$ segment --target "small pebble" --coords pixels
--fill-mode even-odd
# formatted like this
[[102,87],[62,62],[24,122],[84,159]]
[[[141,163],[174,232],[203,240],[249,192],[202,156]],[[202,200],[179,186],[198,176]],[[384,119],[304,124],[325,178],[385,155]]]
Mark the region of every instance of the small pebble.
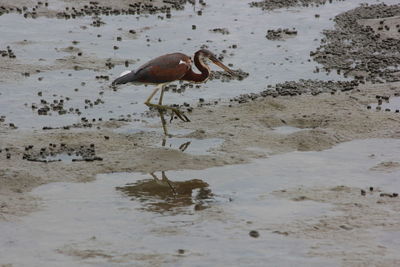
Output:
[[255,230],[253,230],[249,232],[249,235],[254,238],[258,238],[259,236],[259,232]]

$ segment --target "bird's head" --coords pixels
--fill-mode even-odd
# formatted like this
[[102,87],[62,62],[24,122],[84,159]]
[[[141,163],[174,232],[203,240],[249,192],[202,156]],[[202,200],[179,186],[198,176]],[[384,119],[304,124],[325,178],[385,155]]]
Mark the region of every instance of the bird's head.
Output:
[[206,49],[202,49],[196,52],[197,53],[198,53],[200,58],[207,58],[209,59],[215,64],[227,72],[231,75],[234,76],[235,74],[231,69],[226,66],[219,60],[218,59],[212,52]]

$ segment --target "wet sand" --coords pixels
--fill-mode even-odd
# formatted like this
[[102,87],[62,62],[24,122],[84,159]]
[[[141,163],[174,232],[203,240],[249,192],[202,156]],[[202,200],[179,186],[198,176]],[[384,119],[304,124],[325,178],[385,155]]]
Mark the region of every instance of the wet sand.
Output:
[[[139,171],[148,173],[163,170],[190,169],[201,169],[228,164],[236,164],[248,162],[253,158],[269,156],[264,153],[255,151],[250,148],[258,148],[270,151],[270,155],[295,151],[317,151],[327,149],[339,143],[356,139],[375,138],[399,138],[399,127],[400,119],[398,113],[372,110],[367,109],[368,104],[376,102],[376,95],[392,95],[400,93],[400,83],[392,83],[389,88],[385,85],[362,85],[359,90],[314,96],[307,95],[295,96],[268,97],[243,104],[223,105],[197,108],[190,114],[190,118],[194,123],[185,123],[174,120],[168,127],[171,133],[184,129],[190,133],[177,135],[183,138],[205,139],[210,138],[223,138],[225,143],[213,149],[213,155],[205,156],[190,155],[179,150],[158,148],[153,145],[162,143],[163,135],[158,122],[152,125],[157,132],[142,132],[134,134],[113,132],[113,127],[127,127],[124,122],[104,123],[100,130],[96,129],[81,130],[77,129],[67,130],[62,129],[28,132],[3,126],[1,131],[2,149],[0,160],[2,175],[3,216],[20,213],[18,201],[13,201],[20,193],[27,192],[40,184],[57,181],[91,181],[99,173]],[[44,163],[23,159],[25,155],[38,155],[41,149],[47,148],[56,154],[63,152],[62,143],[75,148],[93,145],[96,150],[96,156],[101,157],[101,161],[67,163],[63,162],[54,162]],[[288,135],[276,133],[273,129],[281,126],[289,126],[309,129]],[[49,144],[55,145],[56,148],[49,148]],[[32,149],[26,150],[32,144]]]
[[[342,52],[350,48],[345,45],[339,46],[343,32],[350,32],[356,41],[362,37],[363,31],[352,32],[340,23],[341,19],[348,20],[348,16],[344,15],[337,20],[344,29],[328,33],[327,44],[321,43],[322,49],[313,56],[327,69],[358,76],[357,83],[349,91],[338,85],[329,87],[318,85],[294,86],[293,94],[285,93],[291,89],[280,90],[281,86],[272,87],[267,93],[249,94],[230,100],[223,100],[216,105],[196,105],[188,115],[192,122],[186,123],[175,120],[168,124],[169,132],[182,141],[192,139],[206,142],[211,139],[223,139],[223,143],[210,149],[209,153],[200,155],[190,153],[190,147],[183,152],[177,147],[167,148],[161,146],[164,138],[160,123],[155,120],[144,121],[144,131],[135,131],[129,121],[117,121],[93,122],[91,127],[85,128],[73,127],[69,129],[23,130],[14,127],[8,122],[0,122],[0,221],[18,221],[20,217],[42,209],[38,196],[30,194],[31,190],[45,184],[56,182],[89,182],[95,180],[97,175],[121,172],[133,172],[150,173],[167,170],[202,170],[213,167],[247,163],[260,159],[297,151],[324,151],[344,142],[360,139],[377,138],[400,139],[400,116],[395,107],[387,111],[369,107],[383,100],[389,102],[400,95],[399,73],[390,69],[397,64],[397,60],[387,61],[391,55],[396,59],[400,53],[385,51],[386,59],[364,69],[362,64],[351,70],[352,63],[370,59],[367,49],[353,55],[346,52],[341,59],[346,65],[336,64],[337,57],[331,56],[329,48],[339,47]],[[369,188],[324,186],[295,189],[290,187],[273,193],[277,197],[297,201],[309,200],[334,205],[344,216],[331,216],[312,225],[292,221],[280,230],[270,227],[279,234],[303,239],[320,240],[334,239],[341,242],[347,242],[347,231],[357,228],[364,233],[377,226],[392,232],[400,231],[397,215],[394,211],[398,210],[398,197],[377,197],[361,200],[360,209],[354,210],[352,202],[360,203],[352,197]],[[48,71],[56,69],[73,69],[78,65],[85,69],[103,69],[107,60],[89,57],[77,58],[67,57],[62,63],[44,66],[30,65],[22,59],[4,58],[0,63],[1,70],[0,80],[7,82],[21,80],[20,72]],[[364,251],[358,255],[347,255],[343,259],[341,250],[326,254],[315,248],[310,250],[309,255],[339,260],[345,265],[367,264],[371,261],[379,265],[394,266],[400,261],[391,251],[399,245],[388,245],[389,249],[376,247],[369,236],[364,235],[366,243],[371,242],[372,257],[367,257]],[[386,43],[381,40],[387,40],[391,43],[400,41],[400,34],[393,29],[400,21],[398,14],[390,14],[380,11],[386,7],[378,7],[367,11],[369,18],[359,17],[358,26],[367,25],[377,30],[383,17],[386,25],[391,29],[380,35],[379,40],[368,29],[366,41],[379,48]],[[400,161],[381,161],[370,170],[377,172],[398,172]],[[49,156],[69,154],[75,161],[66,160],[45,162]],[[56,1],[57,6],[76,5],[81,1]],[[279,132],[279,127],[294,127],[300,130],[287,133]],[[29,5],[23,1],[10,1],[5,7]],[[61,10],[45,11],[44,6],[41,15],[50,17]],[[336,238],[332,234],[339,229],[332,230],[332,225],[339,225],[343,231]],[[65,254],[76,254],[68,246],[60,250]],[[114,59],[113,64],[125,64],[122,59]],[[391,256],[388,261],[378,260],[386,254]],[[112,6],[125,9],[124,2]],[[151,111],[148,116],[157,116],[156,111]],[[107,1],[100,1],[100,5],[107,5]],[[388,212],[381,211],[383,205]],[[362,246],[355,241],[354,246]],[[356,13],[362,13],[359,8]]]

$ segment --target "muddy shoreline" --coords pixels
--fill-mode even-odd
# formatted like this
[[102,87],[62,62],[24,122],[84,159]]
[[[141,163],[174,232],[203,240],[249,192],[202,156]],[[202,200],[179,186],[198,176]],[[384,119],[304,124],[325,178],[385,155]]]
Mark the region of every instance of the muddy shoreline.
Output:
[[[399,115],[394,112],[376,112],[367,110],[367,105],[377,101],[376,96],[382,95],[392,97],[400,94],[399,83],[393,82],[380,85],[373,85],[368,83],[348,82],[295,81],[277,85],[261,93],[239,96],[222,105],[198,107],[189,115],[195,123],[186,124],[175,121],[169,126],[173,132],[176,129],[189,129],[191,133],[180,136],[195,138],[224,138],[224,144],[213,151],[213,156],[194,156],[177,151],[151,147],[152,144],[159,143],[163,136],[158,133],[121,134],[115,133],[114,129],[127,123],[121,122],[108,124],[100,122],[94,123],[92,128],[85,130],[74,129],[70,130],[57,129],[42,131],[26,132],[15,129],[8,123],[0,123],[2,140],[0,157],[2,204],[1,212],[5,218],[9,214],[21,214],[23,210],[15,200],[18,196],[41,184],[56,181],[90,181],[99,173],[129,171],[150,172],[171,169],[199,169],[228,164],[237,164],[247,162],[254,158],[267,156],[265,154],[245,149],[252,147],[266,148],[273,154],[294,151],[306,151],[327,149],[341,142],[365,138],[398,138]],[[77,147],[92,145],[96,150],[96,155],[103,160],[90,162],[86,161],[69,163],[57,162],[45,163],[26,160],[26,147],[33,146],[32,150],[37,154],[50,144],[60,147],[62,143]],[[366,12],[366,16],[358,15],[359,27],[378,17],[397,14],[395,9],[381,5],[373,7],[362,7],[336,17],[340,30],[348,32],[351,39],[354,35],[352,25],[346,22],[352,13],[362,14]],[[61,62],[60,69],[73,68],[80,65],[84,68],[98,68],[105,64],[99,60],[74,57]],[[337,45],[335,37],[344,35],[339,30],[327,33],[328,43],[322,45],[315,57],[317,61],[330,53],[328,44]],[[0,62],[9,72],[2,72],[6,79],[11,79],[17,69],[30,67],[11,58]],[[285,137],[275,133],[271,129],[283,125],[311,129]],[[348,71],[339,65],[333,65],[330,60],[321,61],[328,69],[335,68]],[[385,38],[398,41],[398,32],[386,32]],[[375,43],[376,37],[367,31],[366,42]],[[43,71],[53,69],[58,66],[47,66]],[[65,5],[74,5],[79,3],[65,1]],[[349,47],[341,46],[342,52]],[[354,61],[358,55],[351,54]],[[113,63],[124,64],[122,60]],[[27,4],[21,1],[20,6]],[[136,155],[143,155],[139,159]],[[157,128],[158,124],[151,126]],[[361,39],[357,37],[353,41]],[[38,68],[34,66],[29,69]]]
[[[301,80],[278,83],[259,93],[248,93],[229,99],[208,102],[203,99],[191,106],[189,113],[185,105],[181,107],[192,120],[188,124],[175,119],[167,126],[174,138],[182,138],[182,144],[175,146],[162,146],[164,138],[160,122],[146,121],[147,117],[157,117],[156,111],[145,112],[143,122],[147,130],[137,130],[128,116],[124,119],[104,121],[89,121],[85,120],[73,127],[60,127],[32,130],[22,130],[0,115],[0,222],[11,222],[41,209],[40,200],[30,194],[31,190],[45,184],[56,182],[89,182],[96,179],[96,175],[123,172],[150,173],[169,170],[204,170],[212,167],[248,163],[254,160],[297,151],[322,151],[348,141],[373,138],[400,139],[400,114],[397,108],[381,109],[382,102],[389,102],[400,97],[399,47],[400,39],[400,6],[371,5],[357,8],[341,14],[335,18],[335,29],[326,31],[318,49],[309,53],[328,72],[333,71],[346,74],[350,79],[346,81]],[[305,222],[292,222],[280,227],[274,225],[267,229],[279,235],[318,240],[328,239],[334,231],[329,227],[344,225],[339,240],[346,241],[346,233],[360,225],[361,230],[381,226],[379,219],[386,215],[390,230],[400,231],[400,224],[393,222],[399,218],[393,212],[398,204],[398,197],[390,196],[381,200],[378,193],[367,200],[353,199],[366,188],[342,187],[294,188],[272,192],[274,196],[295,201],[312,201],[331,204],[346,216],[329,217],[325,223],[315,223],[321,230],[317,231]],[[43,73],[55,70],[106,70],[111,65],[128,65],[136,62],[116,58],[100,58],[95,55],[76,55],[82,52],[73,46],[66,46],[63,51],[71,54],[60,60],[43,65],[25,61],[6,50],[0,63],[2,70],[0,81],[12,84],[22,79],[21,73]],[[80,8],[84,9],[82,16],[90,16],[97,12],[95,21],[106,11],[117,15],[129,11],[131,1],[112,2],[100,1],[87,8],[83,1],[49,1],[37,8],[28,1],[10,1],[3,2],[2,13],[16,13],[55,18],[61,16],[72,16]],[[183,8],[187,1],[152,1],[151,5],[139,5],[133,14],[169,14],[168,10]],[[200,155],[184,151],[186,139],[201,140],[222,140],[221,144]],[[323,4],[329,1],[265,1],[250,5],[268,10],[298,5]],[[371,170],[379,172],[398,171],[400,162],[382,162]],[[348,224],[345,218],[359,215],[360,211],[366,213],[373,210],[370,218],[365,214],[361,217],[364,221],[353,219]],[[347,204],[348,199],[362,202],[362,209],[354,210],[353,203]],[[277,131],[281,127],[296,128],[300,131],[285,133]],[[353,265],[359,261],[367,262],[352,255],[346,255]],[[214,78],[229,81],[222,73],[214,72]],[[187,85],[170,86],[170,90],[184,90]],[[391,212],[384,213],[379,210],[379,205],[383,205]],[[247,78],[246,70],[238,70],[242,78]],[[341,258],[333,253],[326,257]],[[372,262],[381,263],[374,255]],[[396,260],[384,262],[390,265]],[[91,124],[85,128],[85,121]]]
[[[201,169],[229,164],[238,164],[248,162],[253,158],[269,156],[264,153],[246,149],[256,147],[269,150],[271,155],[293,151],[311,151],[328,149],[339,143],[356,139],[375,138],[400,138],[399,130],[400,118],[398,113],[372,110],[367,109],[368,104],[377,102],[376,95],[394,96],[400,93],[400,82],[382,85],[364,85],[355,90],[330,94],[268,97],[241,104],[229,104],[197,108],[189,116],[196,124],[174,121],[168,127],[172,133],[186,128],[190,133],[177,136],[184,138],[224,138],[224,143],[219,147],[213,149],[213,155],[197,156],[188,154],[175,149],[156,148],[154,144],[161,143],[164,135],[160,132],[156,133],[120,134],[106,127],[83,130],[76,129],[68,130],[59,129],[42,131],[28,132],[2,127],[0,134],[2,142],[2,150],[0,154],[2,211],[3,216],[21,214],[19,204],[12,200],[41,184],[58,181],[74,181],[81,182],[93,180],[96,174],[114,172],[143,172],[147,173],[164,170],[189,169]],[[45,162],[30,161],[23,156],[27,154],[27,147],[32,146],[31,150],[37,154],[43,149],[48,148],[49,144],[58,148],[65,144],[71,147],[91,146],[96,149],[96,156],[103,160],[99,161],[57,162]],[[272,129],[283,125],[308,129],[308,130],[287,135],[277,134]],[[111,126],[123,126],[124,121]],[[158,129],[158,123],[151,126]]]

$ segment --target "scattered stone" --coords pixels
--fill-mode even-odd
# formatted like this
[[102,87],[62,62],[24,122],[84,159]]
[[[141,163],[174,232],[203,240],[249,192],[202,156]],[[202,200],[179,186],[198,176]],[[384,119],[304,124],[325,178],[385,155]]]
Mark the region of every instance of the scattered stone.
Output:
[[250,236],[254,238],[258,238],[259,236],[259,232],[255,230],[251,230],[249,233]]
[[287,38],[296,36],[297,35],[297,31],[294,27],[292,30],[285,28],[287,29],[282,29],[280,28],[276,30],[268,30],[267,33],[266,38],[270,40],[283,40]]
[[220,33],[224,35],[225,35],[229,34],[229,30],[226,28],[215,28],[208,31],[216,33]]

